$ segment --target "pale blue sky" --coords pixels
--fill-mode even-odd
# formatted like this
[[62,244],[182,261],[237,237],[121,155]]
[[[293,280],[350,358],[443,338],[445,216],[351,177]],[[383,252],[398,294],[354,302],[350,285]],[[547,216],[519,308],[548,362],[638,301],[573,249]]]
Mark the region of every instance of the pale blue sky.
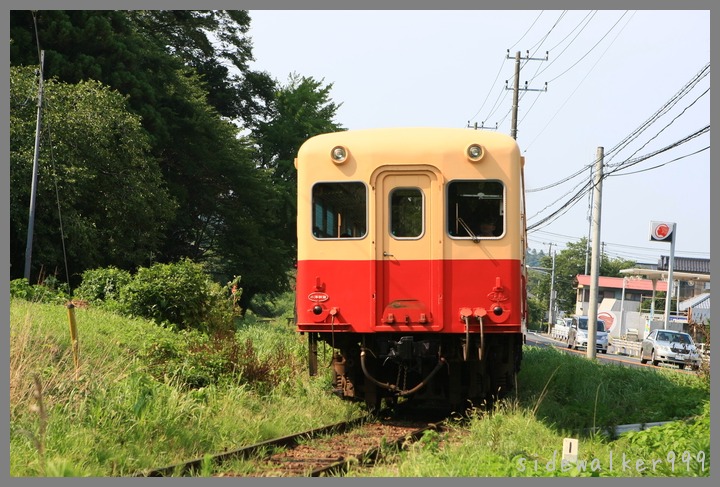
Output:
[[[633,10],[390,11],[250,10],[255,69],[264,70],[284,84],[291,72],[332,83],[331,99],[342,104],[335,120],[350,129],[390,126],[436,126],[465,127],[476,122],[510,134],[512,94],[505,86],[512,87],[516,50],[524,57],[547,59],[522,61],[520,87],[548,90],[520,92],[517,140],[526,158],[527,208],[531,226],[565,205],[589,176],[599,145],[605,148],[606,163],[617,166],[682,141],[710,125],[710,76],[701,76],[710,61],[710,10],[665,11]],[[619,171],[603,181],[601,240],[608,255],[655,263],[660,255],[669,253],[669,244],[649,242],[651,220],[677,223],[676,256],[708,258],[710,254],[710,136],[708,131],[676,147]],[[558,249],[589,234],[589,199],[584,195],[561,216],[529,233],[531,249]],[[581,175],[548,189],[540,190],[581,171]],[[693,87],[682,91],[696,76],[700,78]],[[644,131],[626,141],[649,121]]]

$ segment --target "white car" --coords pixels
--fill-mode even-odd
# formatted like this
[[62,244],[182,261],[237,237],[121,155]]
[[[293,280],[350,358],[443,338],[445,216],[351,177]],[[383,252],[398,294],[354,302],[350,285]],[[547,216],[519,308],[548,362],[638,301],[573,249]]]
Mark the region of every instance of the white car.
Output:
[[[567,348],[587,348],[588,344],[588,316],[578,316],[573,318],[568,332],[567,343]],[[596,322],[596,350],[606,354],[608,349],[608,334],[605,328],[604,321],[598,319]]]
[[646,364],[649,360],[655,367],[661,363],[677,364],[680,369],[684,369],[686,365],[689,365],[695,370],[699,369],[702,359],[692,338],[689,334],[677,331],[664,329],[655,329],[642,342],[640,353],[640,360],[642,364]]

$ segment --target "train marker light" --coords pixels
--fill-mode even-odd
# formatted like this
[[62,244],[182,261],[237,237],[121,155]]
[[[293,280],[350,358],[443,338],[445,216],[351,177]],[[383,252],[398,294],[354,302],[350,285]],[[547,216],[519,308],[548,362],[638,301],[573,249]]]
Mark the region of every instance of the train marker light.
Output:
[[337,164],[342,164],[347,160],[349,152],[346,147],[340,146],[335,146],[331,151],[331,157],[333,161]]
[[480,161],[484,155],[484,151],[481,145],[477,144],[471,144],[467,149],[467,155],[469,160],[473,162]]

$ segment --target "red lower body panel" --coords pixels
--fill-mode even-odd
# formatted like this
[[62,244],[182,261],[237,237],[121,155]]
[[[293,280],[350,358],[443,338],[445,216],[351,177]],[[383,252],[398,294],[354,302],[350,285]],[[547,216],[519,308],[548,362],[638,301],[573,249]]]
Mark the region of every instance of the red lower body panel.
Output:
[[423,332],[465,333],[467,325],[472,333],[479,331],[481,320],[486,333],[520,333],[525,308],[524,295],[524,284],[520,260],[500,260],[367,261],[341,260],[326,261],[320,260],[298,262],[296,295],[298,331],[319,332],[329,331],[363,333],[388,332],[417,333]]

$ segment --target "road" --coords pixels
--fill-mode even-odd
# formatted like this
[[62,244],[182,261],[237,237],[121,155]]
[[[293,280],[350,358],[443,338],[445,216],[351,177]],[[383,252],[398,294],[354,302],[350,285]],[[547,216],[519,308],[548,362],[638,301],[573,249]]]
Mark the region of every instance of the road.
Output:
[[[666,364],[661,364],[657,367],[650,364],[641,364],[639,358],[623,355],[614,354],[610,352],[604,354],[597,352],[596,359],[602,363],[610,363],[634,367],[648,367],[657,370],[662,367],[682,373],[696,373],[689,370],[680,370],[677,366]],[[568,353],[576,354],[584,357],[588,354],[585,349],[576,350],[567,348],[566,342],[551,338],[549,335],[531,331],[528,331],[526,337],[526,344],[531,346],[546,347],[553,347]]]

